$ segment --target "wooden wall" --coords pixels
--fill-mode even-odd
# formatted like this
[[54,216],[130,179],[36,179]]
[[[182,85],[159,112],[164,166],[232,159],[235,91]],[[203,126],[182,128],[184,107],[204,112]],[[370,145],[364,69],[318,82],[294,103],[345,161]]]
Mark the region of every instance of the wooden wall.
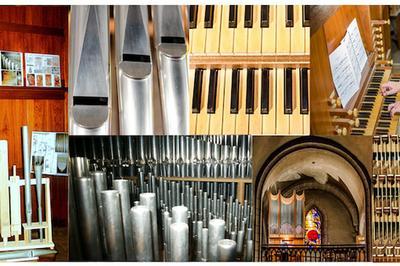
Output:
[[[55,54],[60,56],[62,88],[38,88],[16,87],[0,87],[0,139],[8,140],[9,150],[9,166],[16,165],[18,174],[22,177],[22,166],[21,125],[28,125],[30,134],[34,131],[68,132],[67,106],[68,68],[68,6],[0,6],[0,50],[5,50],[29,53]],[[53,224],[67,225],[67,212],[68,186],[67,177],[51,177],[51,188]]]

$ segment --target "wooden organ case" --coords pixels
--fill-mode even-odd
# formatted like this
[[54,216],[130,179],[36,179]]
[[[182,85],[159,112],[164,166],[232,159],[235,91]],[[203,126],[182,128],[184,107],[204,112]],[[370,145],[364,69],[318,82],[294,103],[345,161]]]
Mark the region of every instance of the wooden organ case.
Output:
[[[381,84],[399,79],[391,73],[390,38],[390,26],[388,6],[376,6],[316,6],[312,8],[311,43],[312,56],[311,61],[313,72],[310,85],[314,88],[311,93],[312,104],[311,127],[312,134],[336,135],[375,135],[394,134],[397,129],[397,118],[391,118],[387,109],[388,105],[396,100],[396,96],[383,97],[379,92]],[[346,32],[347,27],[356,18],[360,33],[368,58],[367,62],[361,74],[360,88],[344,107],[334,84],[329,60],[329,56],[339,45]]]
[[398,136],[393,135],[391,136],[375,136],[373,144],[374,163],[373,172],[373,187],[372,210],[373,227],[372,228],[373,259],[380,262],[389,261],[393,261],[400,262],[400,215],[399,211],[400,197],[400,167],[399,163],[400,149],[400,140]]
[[190,114],[190,134],[250,134],[261,135],[288,134],[305,135],[309,134],[309,58],[310,6],[225,5],[189,6],[190,25],[189,30],[189,66]]

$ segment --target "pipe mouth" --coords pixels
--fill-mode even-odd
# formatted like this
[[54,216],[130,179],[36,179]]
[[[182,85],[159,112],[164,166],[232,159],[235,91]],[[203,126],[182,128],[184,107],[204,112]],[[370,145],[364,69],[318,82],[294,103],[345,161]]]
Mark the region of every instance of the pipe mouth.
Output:
[[140,214],[146,213],[150,213],[150,209],[147,207],[143,205],[138,205],[133,207],[129,210],[133,213],[142,213]]
[[140,193],[141,198],[142,196],[148,198],[150,198],[155,197],[155,193],[150,192],[146,192],[144,193]]
[[209,221],[209,224],[218,225],[225,225],[225,221],[221,219],[213,219]]
[[236,241],[229,239],[223,239],[218,241],[218,246],[227,247],[231,247],[236,246]]
[[117,190],[104,190],[100,192],[101,194],[108,195],[115,195],[119,193]]
[[182,229],[180,230],[184,229],[188,229],[188,224],[181,222],[174,222],[176,223],[172,223],[170,226],[170,229]]

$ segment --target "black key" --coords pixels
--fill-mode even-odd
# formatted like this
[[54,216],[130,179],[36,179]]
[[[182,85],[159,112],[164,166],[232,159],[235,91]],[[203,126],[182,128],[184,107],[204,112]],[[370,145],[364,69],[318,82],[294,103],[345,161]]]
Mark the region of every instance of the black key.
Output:
[[254,112],[254,83],[255,69],[249,68],[247,71],[247,75],[246,94],[246,114],[253,114]]
[[208,96],[207,113],[212,114],[214,114],[216,109],[216,98],[218,79],[218,69],[211,69],[210,72],[209,89]]
[[203,73],[204,69],[197,68],[195,71],[194,86],[192,104],[192,113],[200,113],[201,103],[202,89],[203,77]]
[[302,17],[303,27],[310,27],[310,5],[303,5],[302,8]]
[[204,27],[207,28],[213,28],[214,12],[214,6],[212,5],[206,5],[205,16],[205,22]]
[[293,109],[292,100],[292,91],[293,83],[292,76],[293,68],[287,68],[285,69],[284,82],[284,114],[292,114]]
[[263,68],[261,74],[261,114],[268,114],[269,112],[269,73],[270,69],[266,68]]
[[294,20],[293,5],[287,5],[286,8],[286,27],[293,27],[294,25]]
[[230,5],[229,10],[229,28],[237,28],[237,9],[238,9],[237,5]]
[[249,5],[246,5],[245,8],[245,14],[244,27],[247,28],[252,28],[253,24],[253,6]]
[[198,6],[196,5],[190,5],[189,9],[190,25],[190,29],[195,29],[197,26],[197,22]]
[[261,28],[268,28],[269,26],[269,5],[262,5],[261,8]]
[[240,70],[238,69],[233,69],[232,72],[231,92],[231,114],[236,114],[238,113],[239,105],[239,95],[240,75]]
[[307,68],[303,68],[301,69],[300,70],[300,113],[303,114],[308,114],[309,112],[308,92],[308,70]]

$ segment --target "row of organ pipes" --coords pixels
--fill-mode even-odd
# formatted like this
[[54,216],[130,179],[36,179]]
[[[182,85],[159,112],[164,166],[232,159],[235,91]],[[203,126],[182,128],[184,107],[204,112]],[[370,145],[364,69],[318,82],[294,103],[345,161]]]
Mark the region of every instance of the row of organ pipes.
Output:
[[[251,163],[251,136],[226,136],[222,137],[208,136],[191,137],[187,136],[155,136],[153,137],[89,137],[71,138],[71,165],[75,207],[70,209],[77,216],[79,237],[82,247],[82,260],[138,261],[253,261],[253,221]],[[104,146],[95,147],[101,138],[114,151],[116,141],[121,142],[119,147],[132,152],[131,165],[127,164],[122,149],[114,158],[113,163],[104,163],[111,151],[106,151]],[[180,148],[189,147],[188,157],[183,160],[179,155]],[[90,155],[79,142],[95,148]],[[214,150],[227,150],[223,159],[216,155],[222,153]],[[155,158],[164,158],[161,163]],[[211,145],[211,152],[206,152]]]
[[183,7],[168,5],[150,6],[141,5],[121,6],[92,6],[72,6],[70,18],[70,33],[69,102],[70,135],[106,135],[111,134],[132,135],[149,135],[156,134],[183,135],[189,133],[188,109],[189,110],[187,54]]
[[374,260],[381,261],[400,261],[400,217],[399,213],[400,197],[400,192],[399,157],[399,136],[375,136],[373,143],[374,164],[373,165],[373,196],[372,200],[373,212],[373,225],[372,229],[373,235],[373,254]]

